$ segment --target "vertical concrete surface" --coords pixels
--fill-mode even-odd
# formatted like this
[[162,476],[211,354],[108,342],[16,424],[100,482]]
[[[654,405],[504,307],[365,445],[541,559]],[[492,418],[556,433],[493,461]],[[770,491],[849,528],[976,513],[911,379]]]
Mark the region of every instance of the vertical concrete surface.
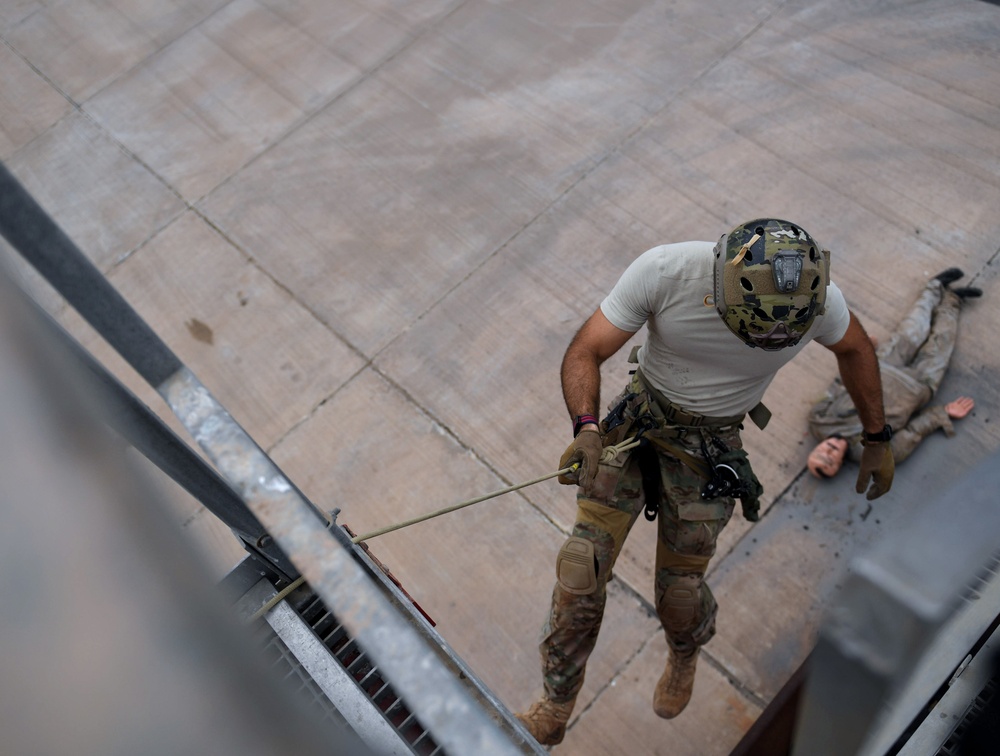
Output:
[[[1000,186],[1000,7],[977,0],[758,0],[593,0],[337,0],[14,0],[0,10],[0,157],[121,292],[311,499],[359,533],[552,471],[571,435],[558,384],[558,365],[568,341],[634,256],[661,242],[716,238],[739,221],[766,214],[795,219],[833,251],[833,275],[869,332],[884,339],[929,276],[958,265],[985,296],[966,305],[956,354],[940,396],[972,395],[978,405],[953,438],[931,437],[898,471],[892,492],[871,505],[853,493],[852,470],[823,483],[804,475],[807,410],[837,372],[832,354],[812,345],[777,377],[765,398],[775,415],[766,433],[748,427],[744,438],[766,491],[763,518],[752,527],[737,516],[723,535],[709,578],[721,605],[717,636],[705,649],[691,706],[673,722],[656,719],[650,701],[667,649],[652,607],[653,528],[639,522],[617,566],[604,627],[561,753],[727,754],[810,650],[826,604],[846,575],[851,556],[907,517],[908,504],[953,481],[998,446]],[[574,520],[574,492],[551,481],[371,541],[371,548],[438,624],[440,632],[512,710],[524,709],[542,690],[536,648],[554,577],[554,555]],[[15,262],[30,291],[152,406],[167,415],[164,406],[35,274]],[[174,492],[178,518],[222,573],[241,556],[226,530],[198,504]],[[605,402],[617,392],[628,373],[623,354],[605,365]]]

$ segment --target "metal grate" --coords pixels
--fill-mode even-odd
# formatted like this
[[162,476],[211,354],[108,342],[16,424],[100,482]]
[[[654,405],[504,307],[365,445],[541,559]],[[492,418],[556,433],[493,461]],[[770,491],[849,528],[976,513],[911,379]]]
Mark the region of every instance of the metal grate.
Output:
[[1000,550],[992,554],[989,560],[970,582],[966,588],[962,595],[962,599],[967,602],[978,601],[981,597],[981,593],[982,589],[1000,574]]
[[405,705],[389,683],[383,678],[376,666],[315,594],[311,594],[293,608],[313,630],[317,636],[383,715],[406,744],[419,756],[441,756],[443,752],[410,710]]
[[264,661],[279,677],[293,695],[316,714],[321,722],[329,723],[344,731],[351,731],[349,724],[301,664],[284,642],[275,633],[267,623],[262,621],[258,625],[258,642],[262,645]]
[[997,678],[993,677],[988,681],[974,701],[970,704],[959,723],[938,751],[936,756],[966,756],[971,753],[964,742],[968,729],[979,720],[990,707],[992,701],[999,687]]

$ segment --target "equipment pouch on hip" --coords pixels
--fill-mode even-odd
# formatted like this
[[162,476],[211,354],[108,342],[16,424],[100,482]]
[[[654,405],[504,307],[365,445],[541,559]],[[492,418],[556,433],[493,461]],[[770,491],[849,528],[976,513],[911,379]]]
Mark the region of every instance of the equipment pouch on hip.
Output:
[[713,459],[712,476],[702,493],[702,498],[711,499],[724,496],[740,497],[743,517],[749,521],[754,522],[759,521],[760,497],[763,493],[763,487],[754,473],[745,449],[728,449]]
[[608,413],[600,424],[605,446],[617,445],[635,433],[636,407],[642,398],[636,393],[629,386],[608,406]]

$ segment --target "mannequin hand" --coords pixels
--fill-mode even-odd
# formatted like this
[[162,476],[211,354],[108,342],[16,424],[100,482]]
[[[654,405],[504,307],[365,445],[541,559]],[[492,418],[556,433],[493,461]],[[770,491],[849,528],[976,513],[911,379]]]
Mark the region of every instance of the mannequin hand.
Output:
[[866,497],[869,501],[881,496],[890,490],[894,475],[894,461],[889,441],[864,446],[860,463],[860,470],[856,486],[856,493],[865,493],[865,488],[870,478],[871,482]]
[[558,477],[558,482],[567,485],[577,484],[582,488],[585,495],[589,494],[594,480],[596,476],[603,449],[601,436],[596,427],[584,427],[563,454],[560,460],[560,469],[579,463],[577,470]]

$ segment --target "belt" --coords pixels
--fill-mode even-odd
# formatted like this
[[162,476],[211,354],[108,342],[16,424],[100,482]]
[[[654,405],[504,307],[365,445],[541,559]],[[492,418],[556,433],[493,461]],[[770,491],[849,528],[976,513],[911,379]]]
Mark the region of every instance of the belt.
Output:
[[668,399],[645,379],[640,368],[636,365],[635,377],[643,388],[657,404],[663,413],[666,420],[672,424],[687,427],[711,427],[720,428],[736,425],[742,422],[745,417],[746,413],[728,417],[717,417],[707,416],[685,410],[672,402]]

